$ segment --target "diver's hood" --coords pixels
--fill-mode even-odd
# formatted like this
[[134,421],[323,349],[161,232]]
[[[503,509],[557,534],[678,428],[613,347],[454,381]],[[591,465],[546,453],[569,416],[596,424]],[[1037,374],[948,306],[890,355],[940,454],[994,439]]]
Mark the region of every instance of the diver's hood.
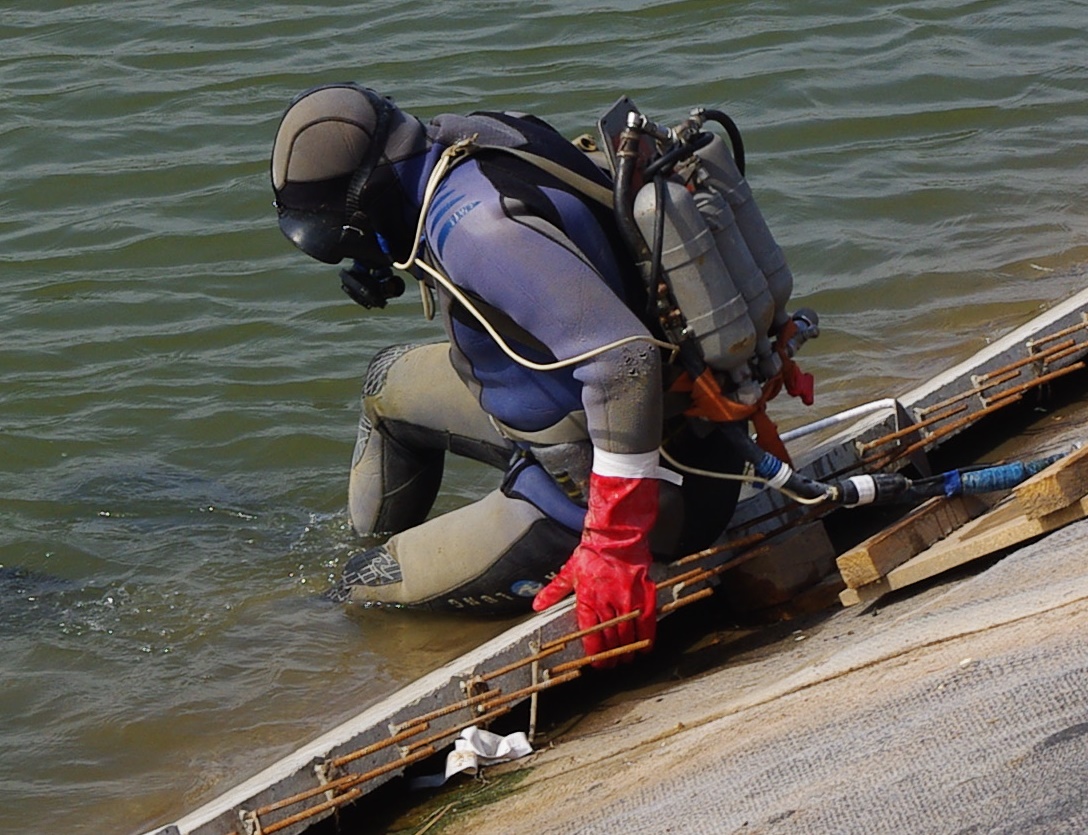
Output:
[[390,100],[370,89],[351,83],[318,86],[295,97],[281,120],[272,152],[271,178],[281,230],[301,251],[322,262],[335,264],[347,257],[377,266],[390,261],[378,235],[402,239],[403,196],[392,165],[426,151],[427,141],[422,123],[398,109]]

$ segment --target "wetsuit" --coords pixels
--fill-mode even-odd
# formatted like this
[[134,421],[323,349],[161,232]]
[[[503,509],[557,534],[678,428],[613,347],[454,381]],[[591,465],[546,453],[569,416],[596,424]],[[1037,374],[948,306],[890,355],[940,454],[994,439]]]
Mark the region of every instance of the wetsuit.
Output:
[[[526,609],[532,596],[579,543],[591,456],[649,454],[659,448],[667,425],[674,454],[704,457],[709,450],[725,469],[737,466],[725,446],[687,420],[664,421],[660,350],[642,340],[615,347],[562,370],[534,371],[511,360],[460,303],[424,275],[438,297],[448,342],[423,346],[398,346],[379,353],[372,361],[364,383],[362,420],[351,473],[349,504],[353,526],[361,533],[393,534],[385,544],[351,558],[336,593],[344,599],[499,612]],[[428,206],[424,226],[427,259],[471,299],[517,353],[537,363],[569,358],[628,337],[650,335],[638,312],[646,309],[642,288],[612,226],[611,212],[531,163],[501,151],[483,150],[451,169]],[[555,161],[607,187],[610,181],[586,155],[538,119],[504,114],[438,117],[428,128],[429,150],[396,166],[402,192],[414,198],[417,217],[427,179],[442,151],[460,138],[476,135],[478,144],[520,148]],[[654,551],[666,555],[681,547],[702,547],[726,525],[735,497],[735,486],[689,478],[685,489],[666,488],[655,534]],[[437,494],[446,451],[494,464],[506,471],[499,489],[475,503],[424,522]]]

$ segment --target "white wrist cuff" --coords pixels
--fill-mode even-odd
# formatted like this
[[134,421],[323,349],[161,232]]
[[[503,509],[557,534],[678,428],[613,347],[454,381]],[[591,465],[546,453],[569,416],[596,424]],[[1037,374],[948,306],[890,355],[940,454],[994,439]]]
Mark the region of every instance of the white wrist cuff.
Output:
[[678,485],[682,483],[682,476],[677,472],[661,467],[659,463],[659,453],[655,451],[629,454],[611,453],[594,447],[593,455],[592,472],[602,476],[639,479],[644,478],[654,478]]

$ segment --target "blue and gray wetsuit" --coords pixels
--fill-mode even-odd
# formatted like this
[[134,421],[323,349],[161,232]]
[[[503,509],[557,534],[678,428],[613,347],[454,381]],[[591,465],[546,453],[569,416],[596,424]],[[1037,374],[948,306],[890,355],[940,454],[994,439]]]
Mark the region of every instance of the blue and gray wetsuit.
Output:
[[[668,424],[670,452],[703,459],[719,442],[687,421],[663,423],[661,355],[648,341],[634,341],[604,351],[567,368],[545,372],[527,368],[510,359],[465,307],[427,277],[439,300],[447,342],[389,348],[373,358],[364,383],[363,412],[351,475],[349,505],[353,526],[361,533],[393,534],[386,542],[349,560],[338,595],[362,601],[500,612],[525,609],[534,592],[560,567],[578,543],[584,514],[584,493],[592,455],[650,454],[659,448]],[[636,311],[645,310],[645,294],[612,225],[611,212],[530,162],[499,150],[483,150],[451,169],[428,206],[424,229],[428,260],[461,290],[518,354],[539,364],[574,357],[649,331]],[[476,135],[478,144],[516,147],[550,159],[607,187],[610,181],[590,158],[537,118],[502,114],[439,117],[429,127],[430,150],[397,166],[403,192],[415,196],[417,218],[427,179],[442,151],[460,138]],[[688,478],[684,490],[665,490],[657,535],[659,552],[704,545],[725,526],[735,497],[735,487]],[[448,451],[503,468],[502,485],[478,502],[427,520],[440,486],[444,456]],[[716,456],[727,469],[735,464],[724,448]]]

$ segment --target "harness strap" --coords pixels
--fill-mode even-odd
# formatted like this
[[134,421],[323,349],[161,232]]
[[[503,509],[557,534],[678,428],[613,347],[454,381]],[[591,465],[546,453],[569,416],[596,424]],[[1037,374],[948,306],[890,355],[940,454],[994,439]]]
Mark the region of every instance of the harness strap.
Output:
[[477,144],[474,137],[469,137],[449,147],[445,153],[451,157],[451,167],[480,151],[500,151],[521,159],[550,174],[586,196],[611,210],[613,206],[613,190],[594,181],[550,159],[516,148],[494,145],[485,145]]

